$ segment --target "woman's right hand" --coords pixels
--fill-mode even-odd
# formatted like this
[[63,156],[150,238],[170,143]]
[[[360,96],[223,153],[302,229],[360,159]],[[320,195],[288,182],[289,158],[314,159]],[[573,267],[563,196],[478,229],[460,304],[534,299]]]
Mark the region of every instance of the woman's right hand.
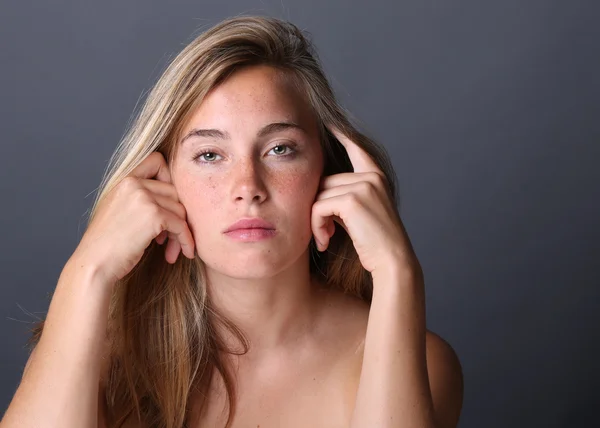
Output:
[[164,257],[170,263],[175,263],[180,251],[190,259],[194,259],[194,241],[186,220],[186,212],[184,207],[179,201],[175,187],[172,183],[168,166],[163,155],[159,152],[153,152],[126,177],[116,185],[98,206],[93,220],[88,227],[75,251],[78,261],[91,264],[100,270],[102,274],[114,281],[121,279],[131,271],[140,260],[145,250],[155,238],[160,245],[169,237]]

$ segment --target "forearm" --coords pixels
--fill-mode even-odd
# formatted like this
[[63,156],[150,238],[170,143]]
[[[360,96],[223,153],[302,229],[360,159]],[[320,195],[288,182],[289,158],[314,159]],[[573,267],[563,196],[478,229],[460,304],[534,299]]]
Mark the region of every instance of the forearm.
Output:
[[373,294],[364,347],[363,363],[351,428],[435,428],[433,407],[427,372],[425,339],[426,335],[424,286],[421,278],[411,272],[390,268],[390,272],[373,278]]
[[2,428],[96,427],[97,422],[97,410],[100,367],[106,333],[107,318],[110,295],[107,283],[93,268],[82,265],[72,258],[62,271],[49,307],[42,335],[29,361],[21,382],[2,421]]

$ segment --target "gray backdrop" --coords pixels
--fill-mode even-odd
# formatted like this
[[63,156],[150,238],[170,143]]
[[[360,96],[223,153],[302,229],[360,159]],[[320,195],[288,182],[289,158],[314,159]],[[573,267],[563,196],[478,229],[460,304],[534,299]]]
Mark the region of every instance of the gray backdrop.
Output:
[[597,427],[599,308],[600,168],[600,5],[598,1],[535,0],[358,2],[297,0],[227,1],[53,1],[0,1],[0,121],[2,148],[0,156],[1,220],[4,237],[0,261],[1,411],[5,411],[18,383],[27,355],[24,346],[32,317],[23,311],[43,314],[62,267],[75,248],[101,175],[134,109],[170,59],[201,30],[231,15],[254,13],[288,18],[312,34],[327,72],[341,101],[360,119],[364,130],[388,146],[399,176],[402,216],[426,275],[428,326],[451,342],[463,363],[466,391],[460,427]]

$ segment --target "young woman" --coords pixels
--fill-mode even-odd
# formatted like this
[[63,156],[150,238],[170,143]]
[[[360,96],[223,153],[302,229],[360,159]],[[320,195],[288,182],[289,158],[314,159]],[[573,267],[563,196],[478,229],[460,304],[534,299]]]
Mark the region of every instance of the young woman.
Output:
[[462,404],[462,373],[456,354],[442,338],[426,330],[423,273],[398,215],[395,174],[385,150],[356,129],[336,101],[313,48],[294,24],[272,18],[248,16],[225,20],[199,36],[174,59],[150,93],[142,109],[118,147],[100,187],[84,236],[62,271],[45,320],[34,336],[35,345],[19,386],[2,422],[2,428],[83,427],[270,427],[435,428],[456,427]]

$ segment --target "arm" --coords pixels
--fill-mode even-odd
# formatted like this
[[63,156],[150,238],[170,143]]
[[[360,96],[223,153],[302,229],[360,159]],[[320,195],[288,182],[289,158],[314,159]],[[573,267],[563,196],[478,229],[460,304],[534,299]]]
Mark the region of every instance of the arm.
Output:
[[462,404],[463,380],[459,361],[451,347],[438,336],[427,332],[425,322],[425,304],[423,280],[409,270],[396,269],[374,278],[373,295],[364,347],[363,363],[355,407],[351,423],[352,428],[378,427],[387,428],[456,428]]
[[366,151],[334,125],[328,124],[328,128],[345,148],[353,166],[353,172],[329,175],[322,179],[312,214],[312,227],[319,250],[325,251],[335,230],[334,221],[341,225],[351,238],[362,266],[371,273],[373,280],[373,294],[364,345],[362,367],[353,415],[350,424],[351,428],[455,428],[462,400],[462,377],[458,360],[447,344],[430,334],[428,341],[425,320],[425,301],[423,272],[395,205],[388,178]]
[[50,304],[42,335],[28,361],[20,384],[0,424],[1,428],[69,428],[98,427],[98,412],[100,369],[104,349],[111,285],[91,266],[83,266],[72,256],[62,271]]

